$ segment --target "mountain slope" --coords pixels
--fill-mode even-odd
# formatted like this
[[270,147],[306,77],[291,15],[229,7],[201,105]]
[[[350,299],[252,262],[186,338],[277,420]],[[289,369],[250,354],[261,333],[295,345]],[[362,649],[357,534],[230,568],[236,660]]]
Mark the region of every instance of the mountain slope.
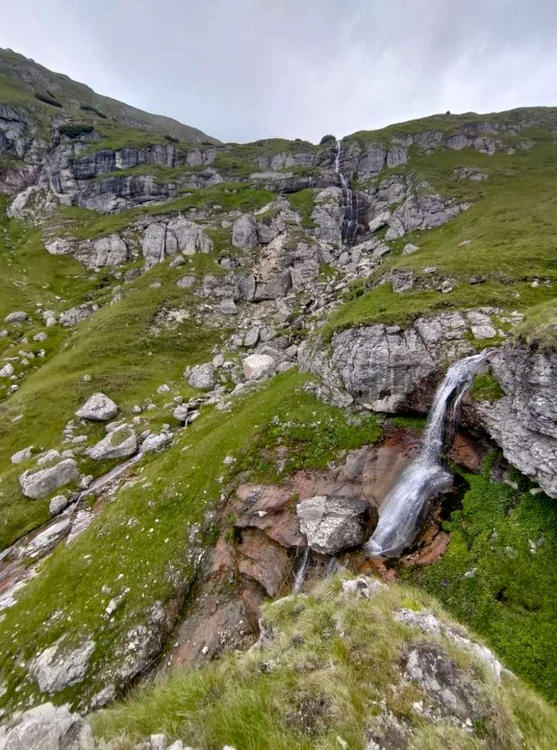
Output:
[[47,127],[50,119],[65,114],[84,122],[93,122],[102,125],[102,120],[116,122],[127,128],[131,128],[192,143],[204,141],[216,144],[218,141],[193,127],[185,125],[171,118],[149,113],[96,93],[86,85],[74,81],[66,75],[53,72],[33,61],[8,49],[0,49],[0,98],[2,102],[17,107],[25,107],[42,126]]
[[[557,108],[534,108],[490,115],[439,115],[320,144],[274,139],[239,145],[193,141],[122,111],[65,78],[48,94],[57,77],[9,53],[6,66],[23,66],[37,93],[55,96],[63,108],[37,100],[28,87],[6,84],[0,91],[0,319],[0,541],[5,553],[0,560],[0,703],[10,711],[49,699],[88,711],[124,694],[132,681],[164,663],[196,665],[254,641],[262,600],[287,594],[308,573],[311,585],[340,561],[351,570],[413,580],[484,635],[511,668],[555,702],[557,663],[548,646],[556,636],[553,571],[557,568],[557,530],[551,504],[557,495],[557,444],[555,327]],[[446,463],[456,474],[450,490],[431,503],[422,531],[400,560],[367,561],[360,545],[371,532],[389,489],[417,449],[437,385],[451,362],[487,347],[489,354],[446,437]],[[312,546],[299,521],[297,504],[312,497],[344,519],[357,515],[359,528],[336,544]],[[84,416],[83,407],[97,393],[111,400],[105,420]],[[85,102],[109,118],[79,107]]]

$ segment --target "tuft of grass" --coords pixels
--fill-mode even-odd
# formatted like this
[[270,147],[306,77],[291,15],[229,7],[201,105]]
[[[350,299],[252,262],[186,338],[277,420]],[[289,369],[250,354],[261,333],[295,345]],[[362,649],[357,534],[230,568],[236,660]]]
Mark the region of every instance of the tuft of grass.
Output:
[[471,385],[470,392],[474,400],[479,401],[488,401],[493,403],[501,398],[505,395],[503,390],[497,379],[490,373],[484,374],[476,374]]
[[315,190],[308,188],[297,192],[289,194],[288,198],[291,208],[295,211],[299,213],[303,227],[306,228],[314,228],[316,225],[312,215],[315,204]]

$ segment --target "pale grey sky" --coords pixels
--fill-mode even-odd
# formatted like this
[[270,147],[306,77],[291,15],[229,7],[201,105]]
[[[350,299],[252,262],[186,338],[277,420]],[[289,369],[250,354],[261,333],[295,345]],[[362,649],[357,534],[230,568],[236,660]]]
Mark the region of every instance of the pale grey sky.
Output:
[[307,138],[315,143],[325,132],[340,135],[449,110],[487,112],[524,106],[557,104],[557,0],[195,0],[1,0],[0,46],[11,48],[58,72],[63,72],[102,93],[155,113],[171,116],[226,141],[247,141],[274,136]]

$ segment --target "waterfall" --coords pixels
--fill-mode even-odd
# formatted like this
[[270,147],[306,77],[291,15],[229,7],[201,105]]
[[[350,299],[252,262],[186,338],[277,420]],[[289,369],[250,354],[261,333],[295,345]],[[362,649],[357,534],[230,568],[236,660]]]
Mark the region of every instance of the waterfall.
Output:
[[342,194],[342,203],[344,210],[344,214],[341,227],[341,235],[343,243],[345,244],[354,238],[356,234],[358,225],[359,199],[357,192],[350,189],[346,177],[340,170],[341,142],[337,139],[335,149],[335,172],[338,176]]
[[309,562],[310,547],[305,547],[304,554],[301,563],[295,575],[292,592],[297,594],[301,589],[305,581],[306,573]]
[[412,543],[420,526],[428,501],[442,490],[451,481],[452,476],[441,464],[445,420],[450,399],[454,392],[458,391],[454,406],[457,406],[477,370],[490,351],[486,349],[480,353],[460,360],[451,365],[443,381],[437,389],[418,456],[402,473],[399,479],[384,501],[379,511],[379,519],[378,524],[372,536],[365,546],[370,555],[396,557]]

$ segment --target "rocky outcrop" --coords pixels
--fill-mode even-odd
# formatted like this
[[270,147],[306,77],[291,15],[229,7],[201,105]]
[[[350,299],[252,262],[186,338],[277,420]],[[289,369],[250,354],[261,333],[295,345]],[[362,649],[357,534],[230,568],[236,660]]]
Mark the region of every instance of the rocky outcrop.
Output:
[[557,498],[557,400],[556,396],[557,372],[557,355],[531,351],[527,346],[505,345],[491,354],[489,360],[493,374],[503,389],[505,395],[494,401],[477,403],[475,408],[485,429],[502,449],[505,457],[524,474],[537,482],[550,497]]
[[5,750],[94,750],[95,744],[92,731],[90,725],[80,716],[71,712],[68,706],[55,707],[52,703],[45,703],[21,714],[14,723],[5,727],[0,727],[0,747]]
[[409,232],[428,229],[440,226],[448,222],[470,207],[471,203],[458,203],[432,192],[431,186],[427,182],[417,183],[415,177],[411,175],[394,175],[383,179],[377,187],[370,190],[371,197],[368,218],[369,231],[373,233],[387,227],[385,237],[387,241],[399,239]]
[[395,413],[405,409],[427,410],[429,403],[423,392],[424,386],[429,385],[427,391],[431,396],[431,389],[446,364],[474,352],[472,341],[483,339],[484,326],[492,326],[490,315],[495,312],[491,307],[476,311],[446,313],[427,318],[418,318],[411,327],[404,329],[399,326],[377,324],[344,330],[334,335],[332,341],[332,354],[328,354],[322,343],[304,343],[300,349],[299,359],[302,369],[318,372],[328,386],[336,392],[345,391],[354,399],[368,404],[374,411]]

